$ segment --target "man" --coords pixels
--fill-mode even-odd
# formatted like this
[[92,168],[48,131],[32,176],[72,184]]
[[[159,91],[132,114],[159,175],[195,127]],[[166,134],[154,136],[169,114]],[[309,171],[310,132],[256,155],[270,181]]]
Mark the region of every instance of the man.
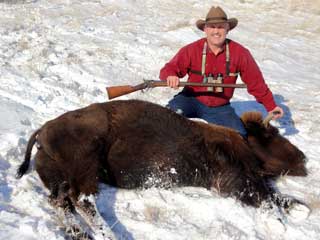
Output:
[[[183,78],[188,73],[188,82],[216,82],[232,84],[236,82],[237,76],[240,75],[243,82],[247,84],[247,91],[256,98],[257,102],[262,103],[267,111],[274,114],[273,120],[282,117],[284,113],[282,109],[276,105],[272,94],[265,82],[261,72],[255,61],[249,51],[238,43],[226,38],[228,32],[237,26],[238,20],[234,18],[228,19],[226,13],[219,7],[212,7],[208,13],[205,20],[197,20],[196,25],[199,29],[205,32],[206,37],[196,41],[180,49],[178,53],[160,70],[160,79],[166,81],[168,85],[173,88],[177,88],[179,84],[179,78]],[[209,122],[233,128],[239,131],[241,135],[245,136],[246,132],[241,121],[230,104],[230,100],[234,92],[234,88],[189,87],[185,88],[168,103],[168,107],[177,112],[187,117],[192,117],[201,118]]]

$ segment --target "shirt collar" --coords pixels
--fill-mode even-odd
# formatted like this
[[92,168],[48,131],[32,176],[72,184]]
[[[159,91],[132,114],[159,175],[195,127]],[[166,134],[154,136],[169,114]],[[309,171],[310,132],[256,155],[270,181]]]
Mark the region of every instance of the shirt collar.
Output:
[[[226,40],[228,39],[226,39],[223,45],[223,47],[222,47],[217,55],[219,55],[226,51]],[[210,53],[214,54],[209,47],[209,44],[207,44],[207,53]]]

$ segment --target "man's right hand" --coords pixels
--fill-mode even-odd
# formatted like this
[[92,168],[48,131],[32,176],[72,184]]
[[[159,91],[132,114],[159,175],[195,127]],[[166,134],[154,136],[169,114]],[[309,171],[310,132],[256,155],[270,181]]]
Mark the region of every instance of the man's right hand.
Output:
[[178,77],[176,76],[168,76],[167,79],[167,85],[172,88],[177,89],[178,89],[179,83],[180,81]]

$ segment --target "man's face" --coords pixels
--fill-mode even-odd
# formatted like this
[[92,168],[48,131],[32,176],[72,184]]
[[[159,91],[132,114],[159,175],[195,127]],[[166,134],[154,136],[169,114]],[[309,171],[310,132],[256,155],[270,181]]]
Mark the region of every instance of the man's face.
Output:
[[220,47],[223,45],[227,35],[229,28],[229,24],[227,23],[214,23],[216,24],[211,24],[205,25],[204,30],[205,34],[206,32],[208,43],[209,41],[209,45],[214,45],[212,46]]

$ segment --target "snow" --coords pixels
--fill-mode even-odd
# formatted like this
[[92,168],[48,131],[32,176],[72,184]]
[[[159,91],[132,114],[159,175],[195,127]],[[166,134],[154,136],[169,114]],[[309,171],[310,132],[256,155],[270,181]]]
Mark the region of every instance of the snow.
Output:
[[[213,1],[178,0],[2,0],[0,4],[0,143],[0,239],[64,239],[64,232],[55,211],[47,201],[48,192],[43,186],[36,172],[32,171],[20,180],[15,179],[16,169],[23,160],[26,143],[31,133],[45,122],[67,111],[107,100],[105,86],[140,83],[144,79],[157,79],[159,70],[182,46],[203,36],[194,24],[197,19],[204,18]],[[261,210],[243,206],[233,198],[224,198],[203,188],[153,189],[129,191],[111,188],[105,185],[100,186],[101,192],[97,197],[97,205],[101,214],[118,239],[173,239],[177,240],[192,239],[318,239],[320,234],[320,171],[319,155],[320,133],[319,129],[320,97],[320,71],[317,65],[320,61],[320,0],[255,1],[251,0],[216,0],[215,4],[222,6],[230,17],[237,17],[240,23],[228,36],[248,47],[256,59],[277,102],[285,110],[286,116],[273,124],[279,128],[281,133],[305,152],[308,158],[309,177],[281,177],[276,184],[283,193],[296,197],[309,205],[312,211],[307,219],[296,217],[288,217],[285,231],[277,233],[275,225],[269,230],[264,220],[264,214]],[[139,92],[120,97],[124,99],[139,98],[164,105],[177,91],[165,88],[159,88],[143,93]],[[238,89],[232,103],[238,113],[250,110],[266,111],[244,90]]]

